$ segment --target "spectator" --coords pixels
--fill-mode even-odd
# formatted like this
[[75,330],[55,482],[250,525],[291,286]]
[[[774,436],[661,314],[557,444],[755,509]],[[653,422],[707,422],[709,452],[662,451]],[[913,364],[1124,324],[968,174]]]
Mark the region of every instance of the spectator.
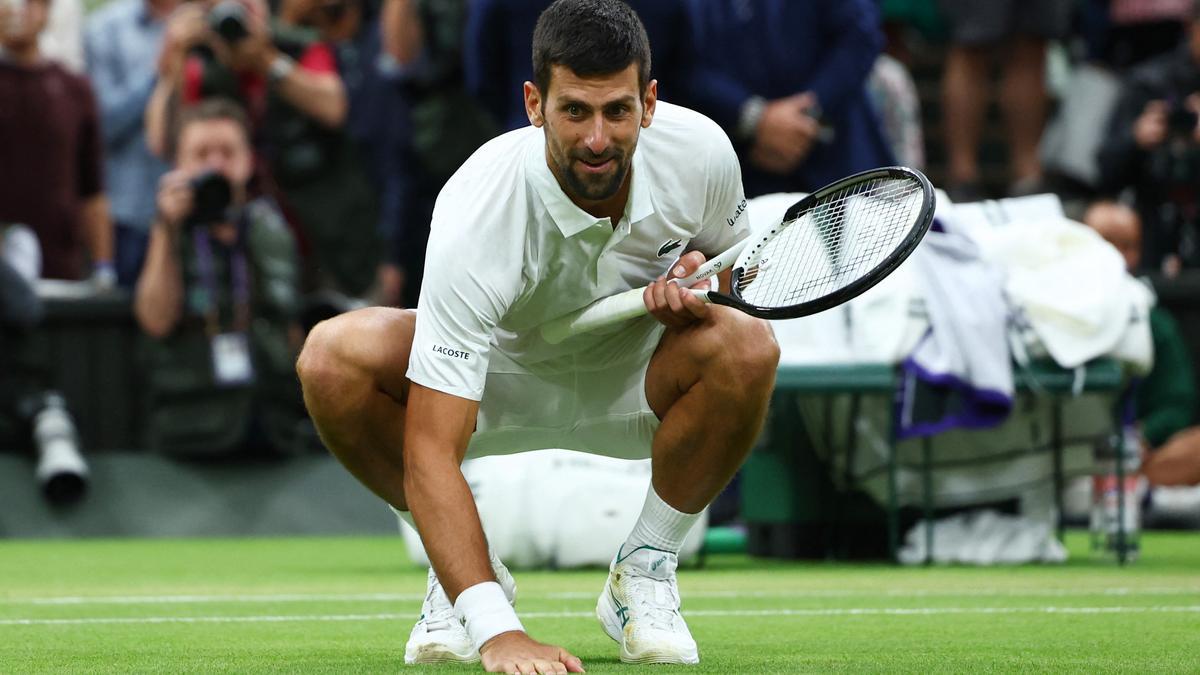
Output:
[[112,0],[88,18],[85,40],[89,76],[97,91],[105,154],[105,168],[112,194],[112,212],[115,234],[115,263],[118,283],[124,287],[132,287],[142,266],[150,224],[154,215],[154,193],[144,186],[154,185],[166,169],[166,164],[148,150],[145,139],[143,115],[156,81],[155,63],[160,50],[167,17],[180,4],[180,0]]
[[868,99],[864,85],[883,44],[877,9],[872,0],[694,0],[695,51],[691,97],[697,109],[711,116],[733,138],[741,156],[747,197],[776,192],[810,191],[853,172],[894,163],[877,116]]
[[174,145],[177,149],[175,168],[160,179],[157,197],[158,214],[150,233],[148,254],[135,291],[134,314],[145,336],[148,408],[146,422],[151,448],[180,453],[218,453],[262,441],[276,451],[291,450],[303,425],[302,408],[292,366],[302,335],[294,319],[300,313],[296,245],[275,205],[267,198],[247,199],[253,163],[247,120],[240,108],[226,100],[212,98],[182,111]]
[[403,272],[403,278],[396,280],[402,287],[402,305],[416,307],[424,265],[424,256],[434,202],[444,183],[477,148],[495,134],[496,126],[490,117],[464,88],[463,73],[464,28],[467,18],[468,0],[385,0],[382,12],[382,25],[388,77],[399,92],[409,113],[410,125],[391,161],[398,162],[404,177],[401,189],[385,194],[385,199],[401,201],[391,205],[401,213],[392,234],[391,257]]
[[[1192,427],[1195,421],[1197,394],[1189,350],[1175,321],[1163,307],[1156,306],[1151,310],[1150,322],[1154,351],[1154,364],[1152,370],[1137,386],[1135,393],[1135,414],[1146,452],[1142,470],[1153,486],[1200,485],[1200,428]],[[1084,222],[1117,248],[1125,259],[1127,268],[1132,272],[1138,269],[1141,252],[1141,223],[1135,211],[1127,206],[1103,201],[1092,204],[1084,215]]]
[[103,185],[101,142],[95,103],[88,81],[41,57],[38,37],[47,22],[48,0],[28,0],[21,9],[13,10],[9,4],[0,4],[0,100],[4,112],[0,117],[0,166],[7,168],[0,183],[0,222],[24,222],[36,232],[43,254],[43,277],[78,280],[87,276],[82,243],[86,243],[94,278],[107,286],[113,281],[112,230]]
[[[533,79],[528,50],[538,15],[550,4],[550,0],[480,0],[472,4],[467,25],[464,58],[467,86],[504,129],[514,129],[529,125],[522,96],[523,82]],[[659,99],[686,106],[686,70],[690,63],[690,17],[686,0],[626,0],[637,13],[647,32],[652,48],[652,77],[660,81]]]
[[1200,125],[1197,120],[1200,109],[1200,8],[1198,4],[1189,27],[1188,40],[1175,51],[1150,60],[1130,71],[1098,156],[1102,185],[1112,193],[1132,187],[1138,212],[1145,226],[1141,263],[1148,269],[1159,269],[1173,277],[1183,267],[1200,267]]
[[[338,73],[347,93],[348,111],[345,127],[344,160],[348,165],[340,170],[340,178],[350,190],[367,188],[364,176],[369,179],[373,195],[352,195],[334,200],[319,190],[315,197],[329,202],[331,220],[342,227],[331,228],[332,237],[343,239],[347,204],[341,203],[352,199],[365,204],[379,204],[375,237],[369,237],[365,226],[357,240],[366,250],[350,260],[357,266],[377,258],[379,240],[391,241],[400,221],[404,194],[404,179],[400,145],[407,139],[407,118],[398,90],[384,74],[381,23],[365,0],[286,0],[281,7],[281,20],[316,29],[320,41],[331,47]],[[395,305],[401,302],[398,263],[386,256],[375,276],[374,300],[380,304]],[[305,208],[303,216],[311,216],[320,203]],[[348,242],[342,240],[329,242],[346,250]]]
[[1003,48],[1003,77],[998,98],[1006,124],[1011,181],[1008,191],[1011,196],[1029,195],[1041,189],[1042,171],[1038,150],[1046,115],[1048,99],[1045,84],[1046,40],[1063,36],[1069,30],[1073,0],[991,0],[987,2],[951,0],[940,0],[948,24],[951,42],[942,78],[942,104],[945,139],[949,162],[947,192],[954,201],[974,201],[984,197],[978,162],[978,151],[983,124],[989,101],[990,57],[996,48]]

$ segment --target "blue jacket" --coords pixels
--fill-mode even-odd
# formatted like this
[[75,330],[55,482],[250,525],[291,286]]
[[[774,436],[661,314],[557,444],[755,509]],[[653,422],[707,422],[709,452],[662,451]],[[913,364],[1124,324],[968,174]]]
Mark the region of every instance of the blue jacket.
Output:
[[818,144],[793,175],[782,176],[761,172],[748,164],[749,145],[738,142],[747,197],[776,192],[811,191],[853,172],[895,163],[865,89],[865,82],[884,43],[878,12],[873,0],[692,0],[695,51],[690,95],[695,108],[716,120],[733,138],[743,104],[754,94],[770,100],[806,91],[814,91],[822,112],[822,124],[833,128],[833,140]]
[[[467,26],[464,56],[464,72],[468,90],[488,109],[504,129],[513,129],[529,125],[523,101],[523,82],[532,79],[532,34],[540,13],[549,5],[551,0],[473,0]],[[688,44],[691,34],[688,23],[689,13],[685,0],[626,0],[637,12],[647,31],[652,51],[651,78],[659,80],[659,97],[674,103],[687,105],[688,78],[686,74],[691,56]]]

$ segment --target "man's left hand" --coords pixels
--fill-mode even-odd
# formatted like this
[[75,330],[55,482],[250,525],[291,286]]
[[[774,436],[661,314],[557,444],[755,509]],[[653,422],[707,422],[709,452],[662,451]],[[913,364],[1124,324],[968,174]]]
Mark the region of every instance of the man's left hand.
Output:
[[[704,254],[698,251],[690,251],[681,257],[672,267],[668,276],[661,276],[645,288],[643,298],[648,311],[660,322],[670,328],[681,328],[702,321],[708,316],[709,305],[684,288],[678,283],[667,279],[682,279],[694,273],[706,260]],[[693,288],[704,290],[708,290],[715,279],[711,278],[697,283]]]

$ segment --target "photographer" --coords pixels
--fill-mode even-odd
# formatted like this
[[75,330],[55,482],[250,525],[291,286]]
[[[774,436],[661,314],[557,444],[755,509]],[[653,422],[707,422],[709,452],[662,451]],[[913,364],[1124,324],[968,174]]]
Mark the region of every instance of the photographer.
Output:
[[148,375],[148,442],[156,449],[185,454],[220,453],[249,444],[286,452],[294,449],[307,430],[291,365],[302,337],[294,319],[299,313],[295,243],[274,204],[266,199],[246,200],[253,164],[246,119],[235,103],[213,98],[183,111],[179,123],[175,168],[161,178],[157,197],[158,213],[152,227],[147,258],[136,286],[134,310],[138,323],[148,337],[143,354]]
[[168,21],[163,47],[158,60],[158,82],[147,106],[145,117],[147,144],[159,156],[169,155],[170,124],[178,113],[178,108],[212,96],[231,97],[243,103],[256,125],[266,116],[269,95],[277,94],[281,102],[328,128],[339,128],[345,120],[347,108],[346,96],[328,47],[320,43],[294,48],[292,56],[280,49],[272,38],[268,8],[263,0],[199,0],[182,5]]
[[1131,71],[1120,100],[1110,120],[1108,133],[1098,155],[1103,188],[1114,194],[1130,187],[1134,191],[1137,209],[1145,226],[1142,258],[1144,270],[1157,270],[1173,277],[1183,267],[1200,267],[1200,99],[1200,6],[1198,2],[1187,31],[1187,39],[1177,50],[1149,61]]

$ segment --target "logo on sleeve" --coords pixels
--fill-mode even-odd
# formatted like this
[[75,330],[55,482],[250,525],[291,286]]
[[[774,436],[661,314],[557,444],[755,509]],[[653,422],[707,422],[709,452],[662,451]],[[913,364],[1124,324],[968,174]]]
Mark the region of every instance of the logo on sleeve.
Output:
[[460,359],[466,361],[470,360],[471,353],[466,351],[453,349],[442,345],[432,345],[432,351],[440,355],[451,358]]
[[747,208],[747,200],[743,199],[738,205],[733,216],[727,219],[728,226],[733,227]]
[[682,239],[671,239],[666,242],[658,249],[657,256],[658,258],[662,258],[674,250],[682,246]]

